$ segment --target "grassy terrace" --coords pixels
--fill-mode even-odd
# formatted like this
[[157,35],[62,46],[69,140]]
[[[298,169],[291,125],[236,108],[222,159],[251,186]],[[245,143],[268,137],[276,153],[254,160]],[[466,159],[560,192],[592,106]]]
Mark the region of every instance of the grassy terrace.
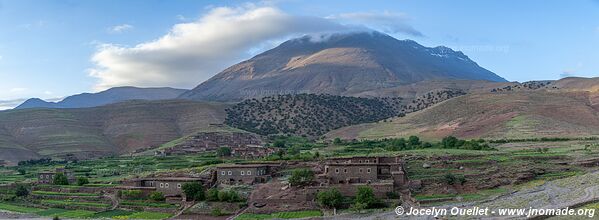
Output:
[[277,219],[286,219],[305,218],[322,216],[322,212],[318,210],[311,210],[307,211],[302,211],[286,212],[282,212],[267,214],[247,214],[249,213],[242,214],[236,218],[234,219],[237,220],[256,220]]
[[29,214],[33,214],[41,216],[50,217],[70,218],[79,219],[99,219],[103,218],[122,219],[164,219],[168,218],[173,215],[168,213],[152,212],[146,212],[144,211],[140,212],[136,211],[118,210],[112,210],[108,211],[98,212],[83,210],[72,210],[55,208],[45,209],[36,208],[28,207],[22,204],[0,203],[0,210],[2,210],[19,213]]
[[38,195],[57,196],[71,196],[86,197],[90,197],[101,196],[100,194],[84,193],[66,193],[60,192],[42,191],[32,191],[31,193],[34,195]]
[[44,204],[56,205],[67,206],[87,207],[90,207],[107,208],[112,206],[110,204],[93,202],[71,201],[73,200],[49,200],[45,199],[40,201]]

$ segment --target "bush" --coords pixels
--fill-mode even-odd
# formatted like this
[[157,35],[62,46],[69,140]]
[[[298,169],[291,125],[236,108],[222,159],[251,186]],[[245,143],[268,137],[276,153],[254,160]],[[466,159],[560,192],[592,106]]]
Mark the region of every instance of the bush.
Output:
[[371,208],[375,207],[378,203],[378,201],[374,194],[373,190],[371,187],[365,186],[359,186],[358,189],[355,200],[355,206],[360,206],[360,207],[364,206],[366,208]]
[[188,183],[184,184],[182,188],[184,193],[187,198],[188,201],[201,201],[205,200],[205,194],[203,186],[199,183],[196,182],[192,183]]
[[78,179],[77,177],[77,182],[76,182],[78,186],[82,186],[89,183],[89,180],[87,178],[83,177],[79,177]]
[[289,183],[293,186],[300,186],[309,184],[313,180],[314,176],[314,172],[312,170],[306,169],[299,169],[293,171],[291,176],[289,179]]
[[140,190],[121,190],[120,192],[119,190],[120,197],[124,199],[142,199],[143,197],[143,192]]
[[54,176],[53,180],[53,184],[56,185],[69,185],[68,179],[66,175],[62,173],[56,173]]
[[26,174],[26,170],[24,169],[20,168],[17,170],[20,175],[25,175]]
[[152,192],[149,196],[150,199],[158,202],[161,201],[165,201],[165,197],[162,192]]
[[207,191],[206,200],[209,201],[217,201],[219,200],[219,196],[218,198],[219,191],[215,188],[212,188]]
[[18,185],[16,189],[15,194],[18,197],[24,197],[29,195],[29,190],[23,185]]
[[220,216],[224,215],[224,214],[220,208],[216,207],[211,210],[211,215],[214,216]]
[[217,149],[217,155],[221,157],[226,157],[231,156],[231,148],[227,147],[221,147]]
[[324,207],[331,208],[339,208],[341,205],[343,201],[343,197],[339,190],[335,188],[325,191],[319,192],[317,195],[317,200],[320,205]]
[[452,185],[456,183],[457,182],[457,178],[452,174],[450,173],[446,173],[444,177],[445,181],[448,185]]

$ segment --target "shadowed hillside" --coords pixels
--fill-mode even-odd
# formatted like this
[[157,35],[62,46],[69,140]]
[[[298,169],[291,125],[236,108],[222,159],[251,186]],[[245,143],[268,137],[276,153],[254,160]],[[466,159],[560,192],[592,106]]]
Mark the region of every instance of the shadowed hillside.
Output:
[[14,109],[39,108],[77,108],[94,107],[130,100],[159,100],[174,99],[176,98],[187,90],[170,88],[166,87],[162,88],[148,88],[126,87],[117,87],[96,93],[86,93],[70,96],[58,102],[49,102],[36,98],[29,99]]
[[156,146],[206,128],[212,123],[220,123],[224,121],[227,104],[185,101],[179,100],[170,100],[166,101],[134,101],[92,108],[74,109],[31,109],[4,111],[0,112],[0,147],[2,151],[0,158],[11,161],[44,156],[56,156],[68,154],[73,154],[83,157],[131,152],[139,148]]

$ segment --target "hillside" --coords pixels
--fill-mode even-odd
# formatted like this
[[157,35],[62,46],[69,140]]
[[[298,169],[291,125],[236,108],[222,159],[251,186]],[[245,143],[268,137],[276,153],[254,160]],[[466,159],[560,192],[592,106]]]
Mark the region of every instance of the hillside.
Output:
[[23,159],[71,154],[81,157],[127,153],[143,147],[156,146],[206,128],[211,124],[222,123],[225,118],[225,109],[228,104],[175,100],[164,101],[132,101],[92,108],[70,109],[29,109],[4,111],[0,112],[0,147],[3,151],[0,155],[0,160],[14,161]]
[[23,103],[14,109],[39,108],[77,108],[94,107],[130,100],[159,100],[174,99],[188,90],[169,88],[166,87],[162,88],[148,88],[126,87],[117,87],[96,93],[86,93],[70,96],[58,102],[47,102],[38,98],[32,98],[27,100]]
[[430,92],[414,99],[409,100],[400,98],[365,98],[308,94],[271,96],[258,99],[249,99],[235,105],[228,109],[225,123],[231,126],[264,135],[275,134],[284,134],[303,135],[311,137],[319,136],[331,130],[345,126],[378,121],[395,116],[399,116],[426,108],[434,104],[457,96],[464,95],[463,91],[445,90],[439,90]]
[[599,135],[599,106],[596,101],[599,94],[581,91],[577,92],[563,91],[559,89],[509,92],[475,93],[448,100],[425,110],[413,113],[401,118],[395,118],[386,122],[372,123],[346,127],[330,132],[325,136],[329,138],[340,137],[348,139],[359,138],[371,138],[404,137],[410,135],[419,135],[426,138],[437,139],[450,135],[462,138],[523,138],[546,137],[582,137]]
[[[479,66],[461,52],[445,47],[428,48],[409,40],[399,40],[384,34],[376,32],[371,33],[361,32],[360,33],[334,34],[325,40],[317,41],[308,36],[287,41],[275,48],[226,69],[193,89],[183,94],[180,98],[199,100],[238,101],[248,98],[256,98],[273,95],[307,93],[326,94],[346,96],[384,96],[392,90],[419,82],[465,80],[495,82],[505,82],[506,80]],[[427,87],[425,93],[436,88]]]

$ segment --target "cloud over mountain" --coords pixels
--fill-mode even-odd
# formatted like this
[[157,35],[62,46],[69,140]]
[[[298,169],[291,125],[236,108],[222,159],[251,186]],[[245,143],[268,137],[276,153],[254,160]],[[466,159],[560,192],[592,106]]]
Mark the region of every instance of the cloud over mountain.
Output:
[[95,89],[100,90],[118,86],[130,85],[147,87],[160,86],[183,87],[191,87],[207,79],[229,65],[247,57],[250,49],[268,40],[278,39],[301,34],[348,30],[347,27],[325,18],[289,15],[274,7],[261,7],[250,5],[246,5],[242,7],[220,7],[212,9],[206,14],[194,22],[183,23],[173,26],[169,33],[156,40],[138,44],[130,47],[112,44],[100,45],[91,59],[94,65],[89,71],[90,76],[98,78]]

